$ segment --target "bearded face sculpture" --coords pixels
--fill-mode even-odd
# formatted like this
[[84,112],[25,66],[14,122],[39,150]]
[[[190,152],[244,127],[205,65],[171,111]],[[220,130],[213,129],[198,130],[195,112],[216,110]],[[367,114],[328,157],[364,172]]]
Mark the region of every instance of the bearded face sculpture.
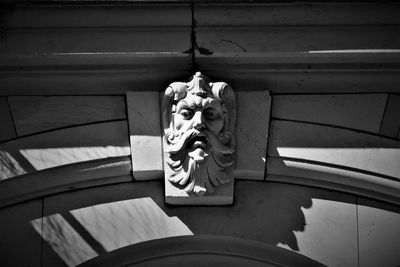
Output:
[[213,193],[215,187],[233,180],[234,147],[235,143],[234,137],[235,115],[235,97],[233,91],[229,85],[222,82],[210,83],[208,78],[197,72],[189,83],[177,82],[173,83],[166,89],[163,99],[164,148],[166,165],[166,178],[168,182],[189,194],[202,195],[206,193]]

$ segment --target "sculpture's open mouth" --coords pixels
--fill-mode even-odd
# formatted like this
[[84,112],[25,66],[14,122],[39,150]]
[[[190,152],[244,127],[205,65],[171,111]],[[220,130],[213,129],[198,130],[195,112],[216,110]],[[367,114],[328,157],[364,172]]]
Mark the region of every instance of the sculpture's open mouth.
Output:
[[187,146],[189,148],[195,149],[196,148],[200,148],[205,149],[207,145],[208,141],[206,136],[202,135],[196,135],[188,141]]

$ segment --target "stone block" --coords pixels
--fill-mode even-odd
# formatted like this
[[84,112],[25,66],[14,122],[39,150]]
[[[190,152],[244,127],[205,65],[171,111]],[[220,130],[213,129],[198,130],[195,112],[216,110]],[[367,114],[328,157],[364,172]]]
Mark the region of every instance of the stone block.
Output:
[[294,120],[333,125],[371,132],[378,133],[387,98],[387,94],[333,94],[325,95],[278,95],[273,97],[272,118]]
[[140,91],[138,92],[127,92],[127,103],[129,126],[130,142],[131,146],[133,175],[134,179],[138,180],[161,179],[163,172],[162,145],[161,130],[159,92]]
[[237,152],[236,157],[235,178],[257,180],[263,180],[265,175],[265,164],[267,148],[271,103],[271,97],[268,91],[241,91],[237,93],[238,102],[237,121],[236,150]]
[[400,266],[400,256],[399,252],[400,242],[400,208],[397,206],[387,204],[380,202],[362,198],[360,198],[358,202],[359,254],[359,266],[362,267],[385,266]]
[[36,96],[14,96],[9,98],[10,105],[15,121],[16,129],[19,136],[66,127],[97,122],[122,119],[126,119],[126,114],[125,101],[123,96],[54,96],[50,97]]

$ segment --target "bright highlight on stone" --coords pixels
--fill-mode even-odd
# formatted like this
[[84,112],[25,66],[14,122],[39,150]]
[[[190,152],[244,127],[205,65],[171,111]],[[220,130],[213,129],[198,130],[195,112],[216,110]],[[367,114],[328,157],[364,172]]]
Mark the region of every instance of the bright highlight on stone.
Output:
[[235,137],[234,133],[236,116],[235,96],[231,87],[223,82],[212,83],[198,71],[188,83],[180,82],[174,82],[166,89],[163,98],[162,115],[164,131],[164,163],[166,194],[166,202],[172,204],[204,204],[208,205],[223,204],[231,204],[233,200],[233,176],[235,145]]

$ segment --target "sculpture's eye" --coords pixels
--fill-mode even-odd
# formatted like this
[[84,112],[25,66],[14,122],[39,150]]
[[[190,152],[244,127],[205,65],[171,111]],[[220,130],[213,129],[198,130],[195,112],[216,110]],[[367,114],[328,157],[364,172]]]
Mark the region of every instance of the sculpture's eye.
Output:
[[193,110],[186,108],[185,108],[180,111],[180,115],[183,116],[184,119],[188,120],[192,118],[194,113]]
[[208,120],[214,120],[218,118],[218,114],[216,110],[212,108],[207,108],[203,113],[204,117]]

